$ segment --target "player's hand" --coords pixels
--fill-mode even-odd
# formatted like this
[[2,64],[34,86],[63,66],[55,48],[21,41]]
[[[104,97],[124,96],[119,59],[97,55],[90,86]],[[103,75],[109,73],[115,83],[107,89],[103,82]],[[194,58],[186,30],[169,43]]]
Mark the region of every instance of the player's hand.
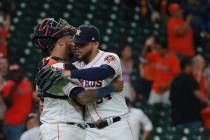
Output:
[[40,90],[45,92],[46,91],[53,85],[57,83],[57,82],[63,78],[63,70],[56,69],[48,66],[46,66],[41,69],[39,71],[36,76],[35,82],[38,87]]
[[116,92],[119,92],[123,90],[123,81],[119,79],[121,78],[119,76],[117,77],[114,79],[113,79],[112,83],[114,86],[116,90]]

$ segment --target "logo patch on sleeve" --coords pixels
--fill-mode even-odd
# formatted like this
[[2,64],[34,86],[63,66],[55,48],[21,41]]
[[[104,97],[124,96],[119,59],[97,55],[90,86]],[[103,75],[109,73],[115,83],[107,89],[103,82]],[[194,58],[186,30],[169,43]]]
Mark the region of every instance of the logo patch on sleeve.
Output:
[[105,57],[104,60],[105,62],[110,63],[116,60],[116,59],[113,55],[109,55]]

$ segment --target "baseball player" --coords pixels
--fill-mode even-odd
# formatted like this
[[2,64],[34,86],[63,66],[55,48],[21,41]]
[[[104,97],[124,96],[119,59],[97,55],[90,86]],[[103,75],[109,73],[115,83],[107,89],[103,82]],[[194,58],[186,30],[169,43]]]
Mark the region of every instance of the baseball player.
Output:
[[[151,121],[147,116],[141,109],[132,107],[132,104],[129,98],[126,98],[126,103],[128,106],[130,115],[129,116],[129,120],[132,132],[133,132],[134,140],[148,140],[150,135],[153,128],[152,122]],[[143,130],[143,133],[140,133],[140,130]]]
[[[43,49],[49,51],[50,55],[49,57],[42,59],[41,66],[45,65],[50,66],[54,68],[54,70],[49,69],[48,72],[51,81],[44,78],[44,75],[38,75],[37,79],[37,90],[43,104],[43,108],[40,119],[42,124],[40,127],[41,135],[41,140],[51,140],[55,139],[64,140],[84,140],[86,133],[84,129],[87,125],[93,125],[84,123],[82,109],[82,105],[89,103],[108,95],[108,93],[114,92],[121,90],[120,84],[111,84],[103,88],[95,90],[89,90],[85,91],[83,87],[79,86],[76,80],[73,81],[63,78],[63,73],[58,72],[57,69],[63,70],[68,69],[68,65],[66,63],[66,59],[68,59],[71,48],[73,46],[72,42],[72,38],[75,33],[76,29],[68,24],[67,22],[61,19],[58,21],[56,21],[52,18],[46,18],[39,24],[35,27],[33,38],[33,42],[38,48]],[[45,85],[41,86],[44,81]]]
[[[119,76],[122,78],[122,74],[121,63],[119,58],[116,54],[99,50],[99,30],[93,25],[81,25],[77,31],[75,35],[73,40],[75,44],[75,56],[79,60],[73,64],[79,69],[84,69],[98,67],[102,67],[107,70],[103,72],[101,71],[95,71],[93,76],[95,77],[99,76],[106,75],[106,79],[96,81],[95,83],[90,80],[82,79],[81,82],[83,87],[87,89],[95,89],[106,86],[116,77]],[[87,133],[86,140],[118,140],[116,139],[125,140],[133,140],[132,133],[129,126],[128,118],[128,110],[123,93],[114,94],[114,92],[105,98],[98,100],[94,103],[88,104],[87,107],[87,121],[94,122],[99,120],[107,122],[101,129],[93,128],[86,128],[88,129]],[[69,76],[72,76],[73,73],[69,72]],[[80,79],[83,77],[76,77]]]
[[[77,31],[75,35],[73,40],[75,44],[75,51],[74,53],[78,61],[74,63],[78,70],[72,70],[65,73],[65,76],[69,76],[72,78],[76,78],[80,79],[81,85],[87,89],[95,89],[103,87],[109,84],[115,77],[120,76],[122,79],[122,73],[120,59],[116,54],[99,50],[99,31],[95,26],[91,25],[81,25]],[[131,130],[129,127],[128,116],[128,109],[126,105],[125,100],[123,93],[113,94],[116,92],[113,92],[106,97],[101,99],[100,99],[93,103],[88,104],[86,108],[86,121],[89,123],[98,124],[97,127],[87,127],[87,133],[86,140],[113,140],[117,139],[124,140],[132,140],[133,138]]]

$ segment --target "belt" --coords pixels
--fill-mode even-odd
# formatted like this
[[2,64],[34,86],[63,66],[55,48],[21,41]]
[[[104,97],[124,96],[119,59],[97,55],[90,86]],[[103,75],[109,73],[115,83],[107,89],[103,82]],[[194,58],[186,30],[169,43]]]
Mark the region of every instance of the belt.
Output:
[[93,123],[83,123],[85,124],[81,123],[69,122],[66,123],[70,125],[75,125],[83,129],[88,128],[88,127],[91,128],[95,128],[102,129],[108,126],[121,120],[121,117],[117,116],[117,117],[105,119],[99,120],[97,122]]
[[42,98],[47,97],[51,98],[56,99],[66,100],[70,98],[69,97],[65,95],[61,96],[50,94],[46,92],[42,94],[38,94],[38,97]]
[[[88,128],[88,124],[84,123],[79,123],[71,122],[67,122],[67,124],[72,125],[74,125],[83,129],[84,129]],[[93,128],[93,126],[91,127],[90,125],[89,127]]]

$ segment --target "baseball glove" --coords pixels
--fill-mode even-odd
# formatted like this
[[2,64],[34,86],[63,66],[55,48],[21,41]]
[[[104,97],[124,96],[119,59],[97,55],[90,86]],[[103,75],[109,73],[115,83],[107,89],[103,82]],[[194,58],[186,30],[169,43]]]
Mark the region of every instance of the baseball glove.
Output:
[[43,67],[39,70],[39,71],[36,76],[35,82],[39,89],[44,92],[48,90],[51,86],[55,84],[63,78],[63,71],[59,69],[54,68],[49,66],[45,66]]

